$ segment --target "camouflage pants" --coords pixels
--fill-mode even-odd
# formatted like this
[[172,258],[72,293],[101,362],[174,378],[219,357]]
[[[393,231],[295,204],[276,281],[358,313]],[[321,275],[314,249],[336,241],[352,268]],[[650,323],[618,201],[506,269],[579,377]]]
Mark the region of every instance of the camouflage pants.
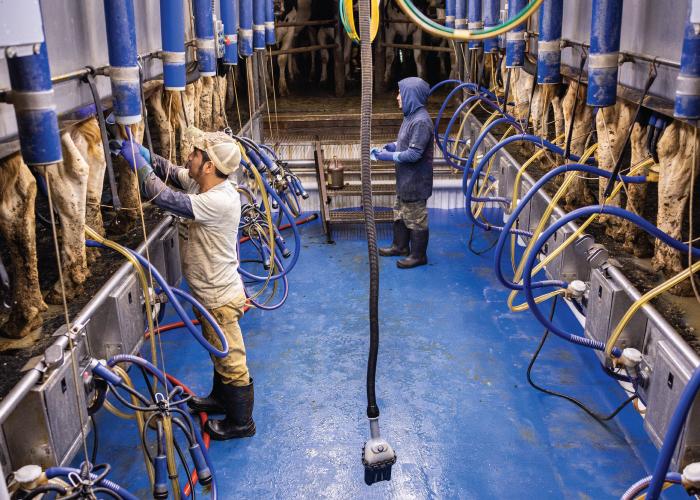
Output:
[[[245,295],[241,295],[230,302],[220,307],[209,310],[223,331],[229,346],[228,355],[223,358],[211,356],[216,371],[222,378],[225,384],[240,386],[249,385],[250,377],[246,361],[246,352],[241,330],[238,321],[242,317],[246,299]],[[202,326],[202,332],[205,339],[218,349],[221,349],[221,343],[213,328],[203,319],[201,314],[195,308],[195,314]]]
[[427,200],[421,200],[412,202],[402,201],[397,196],[393,209],[394,221],[402,220],[408,229],[419,231],[428,229],[428,219]]

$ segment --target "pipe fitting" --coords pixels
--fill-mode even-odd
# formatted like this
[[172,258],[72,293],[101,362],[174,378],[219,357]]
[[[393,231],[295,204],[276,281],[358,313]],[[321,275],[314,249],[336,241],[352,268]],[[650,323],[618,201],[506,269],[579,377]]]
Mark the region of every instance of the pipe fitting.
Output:
[[571,298],[578,299],[583,297],[585,293],[589,289],[586,283],[580,280],[574,280],[567,286],[566,293],[567,298]]

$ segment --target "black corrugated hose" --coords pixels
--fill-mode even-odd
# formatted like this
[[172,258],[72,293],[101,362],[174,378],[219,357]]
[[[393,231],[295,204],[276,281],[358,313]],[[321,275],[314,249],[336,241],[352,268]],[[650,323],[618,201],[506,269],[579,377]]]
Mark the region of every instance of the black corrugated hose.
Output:
[[367,369],[367,413],[370,429],[370,439],[364,444],[362,459],[365,471],[365,483],[369,485],[379,481],[390,480],[392,467],[396,460],[396,455],[390,444],[381,437],[378,418],[379,414],[375,391],[375,382],[379,341],[379,324],[378,311],[379,289],[379,265],[376,229],[372,196],[370,157],[371,123],[372,115],[372,85],[373,81],[372,52],[370,33],[370,0],[359,0],[359,7],[361,50],[361,66],[362,86],[360,135],[362,200],[368,246],[370,277],[369,298],[370,345]]
[[362,201],[367,239],[370,275],[369,301],[370,344],[367,373],[367,417],[372,418],[379,417],[379,411],[376,400],[375,383],[379,338],[378,302],[379,296],[379,267],[376,228],[374,214],[371,177],[370,158],[371,124],[373,103],[372,98],[373,70],[372,51],[370,36],[370,13],[369,0],[360,0],[359,5],[360,12],[361,54],[361,112],[360,135],[361,157],[361,183]]

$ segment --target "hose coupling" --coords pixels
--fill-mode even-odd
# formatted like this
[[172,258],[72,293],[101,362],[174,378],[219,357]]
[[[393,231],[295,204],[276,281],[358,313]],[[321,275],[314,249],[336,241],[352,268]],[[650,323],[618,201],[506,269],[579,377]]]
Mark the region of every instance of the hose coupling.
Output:
[[643,357],[641,352],[637,348],[628,347],[623,350],[621,355],[616,361],[616,363],[625,367],[630,374],[635,374],[637,371],[637,369],[641,362]]
[[700,494],[700,462],[695,462],[687,465],[683,470],[681,476],[682,484],[686,491],[691,496]]
[[600,268],[608,261],[609,257],[609,253],[607,249],[602,245],[595,243],[590,246],[586,252],[586,258],[591,268],[595,269]]
[[88,369],[89,371],[113,385],[118,385],[122,383],[122,379],[110,369],[107,365],[105,360],[100,360],[93,358],[88,365]]
[[577,299],[582,298],[588,289],[588,287],[586,283],[580,280],[574,280],[567,286],[566,293],[566,298],[573,299],[571,298]]

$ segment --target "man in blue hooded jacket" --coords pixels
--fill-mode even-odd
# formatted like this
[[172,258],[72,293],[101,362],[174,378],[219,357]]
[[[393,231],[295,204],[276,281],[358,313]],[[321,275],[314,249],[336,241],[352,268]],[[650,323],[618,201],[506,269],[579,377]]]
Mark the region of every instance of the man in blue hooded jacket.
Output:
[[377,161],[393,161],[395,164],[397,196],[394,207],[393,240],[392,246],[378,249],[381,256],[408,256],[396,262],[399,268],[411,268],[427,264],[426,252],[429,238],[427,200],[432,195],[433,173],[433,123],[426,109],[430,88],[424,80],[416,77],[410,77],[399,81],[398,105],[403,110],[404,118],[396,142],[384,145],[382,149],[372,148],[371,158]]

